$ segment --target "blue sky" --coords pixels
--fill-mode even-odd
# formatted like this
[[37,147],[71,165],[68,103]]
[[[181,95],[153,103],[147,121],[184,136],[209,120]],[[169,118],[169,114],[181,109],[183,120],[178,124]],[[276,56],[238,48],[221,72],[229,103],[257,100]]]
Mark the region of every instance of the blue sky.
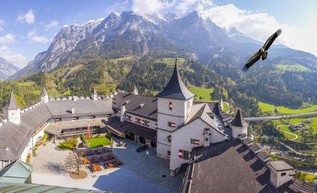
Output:
[[279,38],[278,43],[282,43],[290,47],[307,51],[317,55],[317,38],[314,37],[317,33],[317,0],[307,0],[303,1],[297,0],[267,0],[263,1],[255,0],[147,0],[51,0],[5,0],[1,1],[0,12],[0,56],[5,58],[10,62],[20,67],[24,66],[40,52],[47,50],[53,38],[64,25],[81,24],[94,19],[105,18],[110,12],[115,11],[120,13],[125,10],[134,10],[137,14],[144,15],[156,12],[161,14],[172,11],[180,15],[184,15],[196,9],[203,18],[209,18],[222,27],[235,27],[252,38],[263,41],[280,27],[284,31]]

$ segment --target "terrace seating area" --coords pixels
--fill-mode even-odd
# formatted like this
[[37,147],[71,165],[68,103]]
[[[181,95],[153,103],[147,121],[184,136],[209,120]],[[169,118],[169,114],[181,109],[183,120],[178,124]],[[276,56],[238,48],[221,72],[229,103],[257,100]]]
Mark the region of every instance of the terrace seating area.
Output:
[[106,147],[97,147],[99,148],[90,149],[80,150],[76,153],[82,157],[83,157],[82,162],[82,164],[87,165],[88,169],[92,172],[100,171],[103,169],[118,167],[124,163],[116,157],[110,150],[110,148]]

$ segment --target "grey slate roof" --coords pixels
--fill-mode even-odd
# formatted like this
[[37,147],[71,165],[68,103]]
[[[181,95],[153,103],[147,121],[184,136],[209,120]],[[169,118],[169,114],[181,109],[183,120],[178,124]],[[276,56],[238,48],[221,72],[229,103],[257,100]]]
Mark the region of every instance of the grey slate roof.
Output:
[[25,183],[30,176],[32,171],[32,166],[28,164],[18,160],[8,165],[0,171],[0,183],[6,182],[11,183]]
[[294,168],[285,162],[285,161],[278,160],[276,161],[271,161],[267,164],[269,165],[277,171],[291,170]]
[[35,131],[51,117],[51,115],[44,104],[40,104],[40,105],[28,111],[21,114],[21,124],[16,124],[9,122],[9,121],[0,127],[0,160],[17,160],[20,156],[27,145],[32,136]]
[[246,121],[244,119],[240,109],[239,108],[234,119],[232,120],[231,125],[239,127],[243,127],[247,125]]
[[[53,118],[60,117],[68,117],[89,115],[93,115],[104,114],[113,113],[112,106],[112,101],[110,97],[109,99],[103,100],[80,99],[79,99],[75,101],[73,100],[50,100],[46,105],[52,115]],[[73,106],[75,108],[75,112],[73,115],[71,112]]]
[[192,161],[187,168],[186,175],[187,176],[183,181],[182,193],[211,193],[209,192],[216,193],[230,192],[241,193],[254,193],[261,192],[265,193],[269,192],[274,193],[294,193],[294,191],[288,187],[295,182],[291,181],[277,189],[273,187],[269,180],[270,178],[270,169],[262,162],[245,146],[238,140],[230,140],[219,143],[206,148],[200,147],[193,149],[192,154],[194,155],[192,159],[197,159]]
[[156,130],[146,127],[129,122],[128,121],[120,122],[120,119],[117,117],[111,117],[107,123],[106,124],[121,132],[127,133],[125,132],[131,132],[135,134],[149,139],[156,140],[157,132]]
[[63,130],[73,129],[76,128],[87,127],[89,122],[91,128],[97,126],[101,126],[99,127],[103,128],[105,127],[105,123],[103,118],[97,118],[99,119],[84,120],[80,120],[69,122],[64,122],[50,123],[45,129],[46,132],[56,135],[60,135]]
[[157,98],[148,96],[139,95],[135,95],[131,93],[116,93],[118,94],[114,96],[113,101],[113,108],[117,110],[120,110],[121,106],[125,104],[126,110],[126,112],[129,113],[147,118],[157,121]]
[[269,154],[265,151],[260,151],[257,155],[257,157],[263,161],[264,163],[265,160],[269,158]]
[[16,192],[25,193],[72,193],[105,193],[107,192],[96,190],[88,190],[76,188],[71,188],[55,186],[45,185],[21,183],[0,183],[0,192],[11,193],[18,193]]
[[178,128],[173,131],[175,131],[183,127],[184,126],[189,124],[195,120],[199,118],[201,119],[207,124],[223,135],[225,135],[223,132],[218,129],[216,124],[215,121],[208,115],[212,112],[208,104],[206,103],[197,103],[199,104],[194,104],[191,108],[191,109],[188,115],[187,119],[184,124],[178,126]]
[[[23,151],[27,145],[32,136],[36,131],[42,125],[46,122],[52,117],[60,117],[92,115],[104,114],[113,113],[111,104],[112,100],[111,99],[103,100],[78,99],[77,101],[69,100],[51,100],[45,104],[43,103],[21,114],[21,124],[15,124],[8,121],[8,122],[0,126],[0,160],[17,160],[21,155]],[[71,114],[71,108],[75,106],[75,114]]]
[[11,92],[9,102],[7,106],[5,108],[9,110],[16,110],[20,108],[13,93],[14,92]]
[[177,64],[177,58],[176,60],[173,73],[168,83],[162,91],[156,95],[156,97],[165,98],[175,99],[186,100],[190,99],[190,98],[194,97],[194,94],[189,91],[186,87],[181,79],[178,69]]
[[44,86],[40,95],[41,97],[49,95],[48,94],[46,90]]

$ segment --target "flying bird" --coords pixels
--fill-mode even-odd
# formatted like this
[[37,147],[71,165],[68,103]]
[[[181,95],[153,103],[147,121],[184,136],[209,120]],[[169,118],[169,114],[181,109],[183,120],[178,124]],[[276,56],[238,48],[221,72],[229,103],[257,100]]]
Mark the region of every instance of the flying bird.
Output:
[[250,58],[247,62],[243,68],[243,71],[247,71],[250,67],[262,57],[262,60],[265,60],[267,57],[268,53],[267,51],[272,44],[279,35],[281,34],[282,30],[280,29],[278,29],[274,34],[269,37],[261,49]]

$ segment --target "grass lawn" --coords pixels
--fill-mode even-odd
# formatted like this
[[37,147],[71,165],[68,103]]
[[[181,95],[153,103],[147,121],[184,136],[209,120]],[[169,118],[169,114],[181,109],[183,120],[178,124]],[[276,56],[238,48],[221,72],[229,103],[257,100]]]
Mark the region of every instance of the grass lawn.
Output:
[[[281,126],[278,128],[282,131],[286,131],[284,132],[283,133],[287,140],[288,139],[290,140],[295,138],[295,136],[296,134],[298,137],[298,138],[293,141],[301,141],[302,139],[301,140],[301,136],[300,132],[294,132],[289,129],[289,126],[283,126],[285,125]],[[287,133],[285,132],[289,132],[295,134],[295,135],[294,135]]]
[[228,103],[224,102],[223,103],[223,109],[224,107],[223,111],[226,112],[228,111]]
[[[291,109],[286,107],[281,106],[277,106],[278,112],[281,114],[292,114],[305,113],[315,111],[317,111],[317,105],[312,105],[311,107],[295,109]],[[262,110],[264,112],[268,112],[272,111],[273,112],[275,107],[274,105],[266,103],[259,101],[259,106]]]
[[34,82],[19,82],[18,85],[21,86],[32,86],[36,83]]
[[111,140],[109,138],[103,137],[99,137],[97,138],[92,138],[88,139],[90,149],[91,148],[107,145],[110,145]]
[[303,66],[299,64],[291,65],[281,64],[277,64],[279,65],[274,66],[278,69],[284,72],[285,71],[298,72],[296,71],[301,72],[311,72],[311,70],[310,69]]
[[214,88],[210,88],[198,87],[192,87],[188,89],[192,92],[192,93],[196,95],[196,97],[195,101],[203,101],[208,102],[212,101],[211,96],[212,92],[213,94]]
[[[173,66],[175,63],[175,58],[163,58],[161,61],[166,64],[170,66]],[[181,64],[185,62],[185,59],[183,58],[178,58],[177,60],[178,64]]]

